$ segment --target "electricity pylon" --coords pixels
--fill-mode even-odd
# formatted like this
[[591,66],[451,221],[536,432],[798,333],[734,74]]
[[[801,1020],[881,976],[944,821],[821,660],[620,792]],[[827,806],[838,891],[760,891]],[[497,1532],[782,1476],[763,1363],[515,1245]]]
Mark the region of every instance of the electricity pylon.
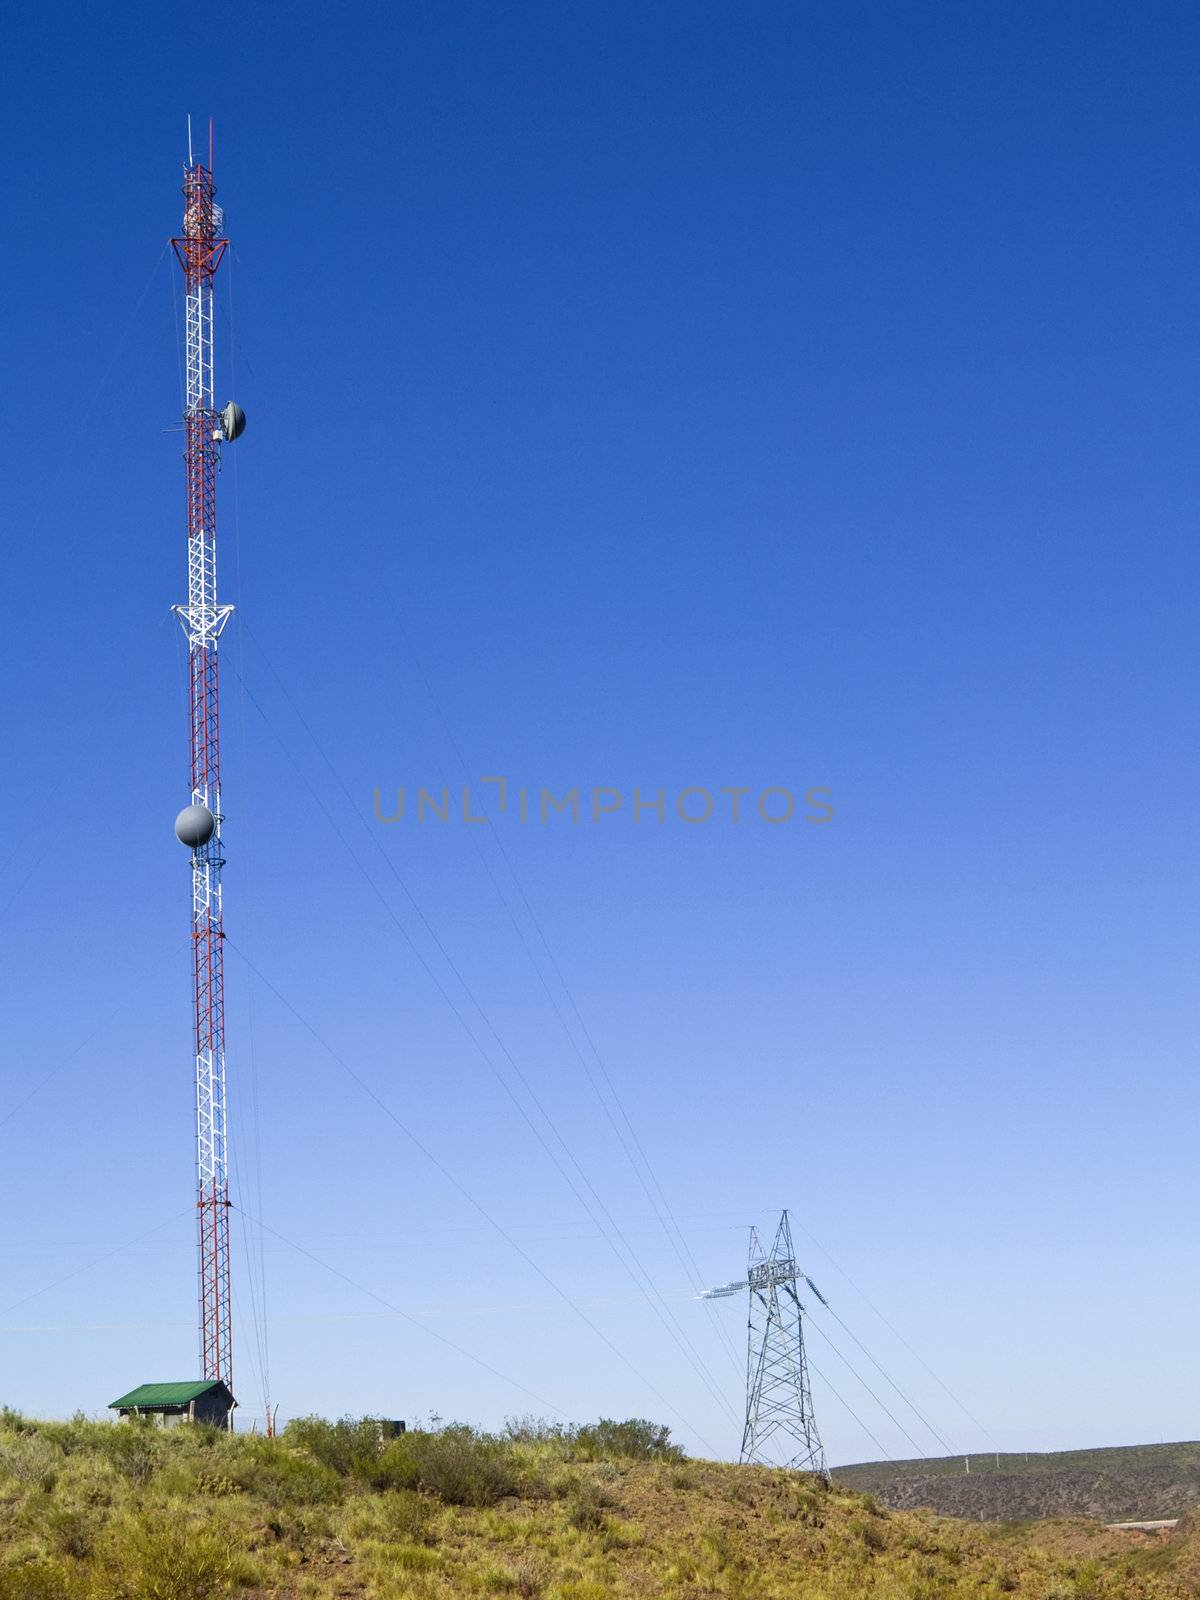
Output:
[[751,1229],[747,1279],[705,1292],[707,1298],[727,1297],[747,1289],[749,1298],[745,1421],[740,1456],[741,1463],[779,1464],[781,1452],[787,1467],[828,1477],[824,1452],[814,1417],[803,1326],[805,1310],[797,1292],[798,1272],[788,1215],[784,1210],[769,1253],[756,1227]]
[[743,1463],[767,1460],[767,1444],[778,1436],[790,1468],[827,1475],[824,1453],[814,1417],[803,1327],[804,1308],[797,1293],[798,1271],[787,1210],[783,1211],[770,1254],[765,1251],[757,1229],[751,1229],[747,1280],[749,1296],[746,1416],[740,1458]]

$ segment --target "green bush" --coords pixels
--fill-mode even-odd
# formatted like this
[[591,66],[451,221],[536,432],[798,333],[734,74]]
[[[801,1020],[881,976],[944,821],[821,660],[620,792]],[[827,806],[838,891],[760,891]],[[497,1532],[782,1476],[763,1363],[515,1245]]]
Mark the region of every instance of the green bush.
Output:
[[412,1544],[430,1544],[435,1542],[434,1523],[437,1513],[435,1504],[429,1496],[407,1488],[398,1488],[381,1494],[379,1498],[380,1521],[389,1539]]
[[256,1496],[273,1508],[334,1503],[342,1497],[343,1489],[342,1479],[332,1465],[289,1448],[286,1434],[283,1439],[241,1439],[237,1450],[228,1461],[221,1462],[223,1476],[236,1488]]
[[66,1563],[44,1561],[0,1570],[0,1600],[85,1600],[88,1592],[85,1578]]
[[513,1444],[539,1446],[566,1460],[596,1461],[607,1460],[656,1460],[679,1464],[686,1459],[684,1450],[670,1441],[668,1427],[638,1417],[620,1421],[603,1417],[595,1424],[575,1425],[556,1423],[526,1415],[506,1419],[504,1437]]
[[[107,1442],[112,1439],[115,1424],[109,1421],[99,1422],[90,1420],[78,1411],[67,1422],[43,1422],[27,1425],[35,1429],[41,1438],[54,1446],[66,1456],[82,1453],[92,1455],[105,1450]],[[133,1425],[149,1429],[152,1425],[150,1419],[139,1419]]]
[[33,1489],[48,1493],[54,1489],[63,1459],[61,1453],[36,1436],[19,1435],[0,1440],[0,1475],[16,1479],[25,1489]]
[[90,1555],[95,1541],[95,1533],[92,1524],[83,1512],[70,1506],[55,1506],[46,1517],[46,1535],[53,1548],[60,1555],[83,1559]]
[[867,1550],[875,1553],[885,1550],[888,1545],[888,1539],[882,1520],[871,1517],[855,1517],[850,1524],[851,1530],[858,1538]]
[[567,1495],[567,1519],[571,1526],[581,1531],[601,1532],[607,1525],[606,1512],[615,1506],[614,1500],[595,1478],[579,1478],[572,1482]]
[[342,1476],[370,1477],[383,1449],[382,1433],[378,1419],[367,1417],[358,1419],[344,1417],[336,1421],[310,1416],[289,1421],[281,1437],[285,1444],[303,1449],[317,1461]]
[[638,1418],[623,1421],[601,1418],[597,1423],[572,1429],[571,1439],[574,1454],[578,1459],[595,1461],[608,1459],[653,1460],[678,1463],[685,1459],[685,1451],[669,1441],[669,1427]]
[[150,1419],[132,1418],[104,1428],[99,1434],[96,1441],[102,1453],[117,1470],[132,1483],[139,1486],[148,1483],[153,1476],[160,1460],[160,1450],[155,1428]]
[[144,1521],[114,1532],[104,1562],[105,1575],[111,1574],[113,1593],[122,1600],[214,1600],[231,1592],[235,1579],[235,1561],[227,1540],[208,1530],[166,1520]]
[[512,1589],[523,1600],[538,1600],[550,1581],[552,1574],[546,1561],[534,1554],[527,1554],[516,1561],[511,1570],[510,1577]]
[[410,1432],[393,1439],[383,1451],[371,1479],[375,1486],[425,1491],[450,1504],[483,1507],[521,1490],[521,1473],[508,1441],[484,1434],[466,1426],[452,1426],[433,1432]]
[[237,1492],[245,1486],[226,1473],[202,1469],[193,1478],[193,1486],[197,1493],[214,1498],[221,1498]]
[[573,1431],[568,1426],[526,1414],[527,1415],[506,1417],[503,1437],[514,1443],[546,1445],[562,1443],[568,1439]]

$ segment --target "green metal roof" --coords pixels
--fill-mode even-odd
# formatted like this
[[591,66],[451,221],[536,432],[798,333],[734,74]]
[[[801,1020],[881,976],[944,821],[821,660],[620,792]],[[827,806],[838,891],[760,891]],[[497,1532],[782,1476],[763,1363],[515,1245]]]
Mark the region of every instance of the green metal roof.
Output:
[[195,1380],[186,1382],[143,1384],[109,1404],[109,1409],[130,1409],[134,1408],[151,1409],[166,1406],[184,1405],[215,1388],[226,1387],[218,1380]]

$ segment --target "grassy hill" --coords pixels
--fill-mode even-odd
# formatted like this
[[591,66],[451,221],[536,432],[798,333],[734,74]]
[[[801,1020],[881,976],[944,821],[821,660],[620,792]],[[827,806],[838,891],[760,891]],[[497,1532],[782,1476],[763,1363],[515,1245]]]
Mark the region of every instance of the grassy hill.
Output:
[[0,1600],[481,1600],[492,1596],[531,1600],[705,1600],[1001,1600],[1179,1600],[1198,1591],[1200,1533],[1149,1542],[1082,1525],[1051,1525],[1035,1533],[884,1510],[870,1497],[783,1471],[684,1461],[661,1430],[636,1421],[567,1431],[530,1425],[498,1439],[457,1427],[384,1441],[371,1422],[296,1422],[277,1440],[219,1434],[196,1426],[163,1433],[129,1424],[35,1423],[5,1412],[0,1415]]
[[1046,1453],[1023,1453],[971,1456],[969,1475],[962,1457],[865,1463],[838,1468],[835,1475],[842,1485],[873,1493],[893,1508],[930,1507],[953,1516],[994,1519],[1084,1516],[1109,1521],[1179,1517],[1200,1505],[1200,1441]]

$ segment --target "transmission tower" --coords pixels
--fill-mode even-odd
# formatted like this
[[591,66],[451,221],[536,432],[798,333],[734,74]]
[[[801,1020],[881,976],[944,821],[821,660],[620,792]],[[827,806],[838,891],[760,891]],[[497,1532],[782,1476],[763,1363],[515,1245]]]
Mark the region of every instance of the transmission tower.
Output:
[[[803,1326],[804,1310],[797,1291],[798,1271],[787,1210],[783,1211],[769,1254],[756,1228],[751,1229],[747,1275],[749,1298],[746,1414],[740,1459],[744,1463],[776,1459],[782,1444],[787,1467],[827,1475],[824,1453],[814,1417]],[[767,1445],[778,1437],[778,1443],[768,1456]]]
[[184,416],[188,602],[173,608],[182,625],[189,651],[190,801],[176,819],[176,834],[191,851],[191,928],[194,987],[194,1053],[197,1177],[199,1344],[202,1378],[223,1381],[232,1394],[230,1249],[223,969],[222,868],[218,677],[218,641],[233,608],[218,603],[216,584],[216,489],[222,444],[240,435],[245,416],[232,402],[219,414],[214,403],[213,279],[227,249],[221,209],[216,205],[210,122],[208,166],[192,156],[189,118],[189,153],[184,175],[182,236],[171,241],[185,278],[186,395]]
[[[746,1410],[740,1462],[778,1464],[780,1444],[787,1455],[783,1465],[828,1477],[823,1448],[814,1418],[803,1325],[805,1310],[798,1296],[797,1283],[801,1275],[796,1262],[788,1214],[783,1211],[769,1254],[757,1229],[751,1228],[747,1278],[704,1291],[701,1299],[727,1298],[749,1290]],[[818,1298],[822,1298],[810,1279],[804,1278]],[[766,1448],[772,1440],[778,1440],[771,1452]]]

